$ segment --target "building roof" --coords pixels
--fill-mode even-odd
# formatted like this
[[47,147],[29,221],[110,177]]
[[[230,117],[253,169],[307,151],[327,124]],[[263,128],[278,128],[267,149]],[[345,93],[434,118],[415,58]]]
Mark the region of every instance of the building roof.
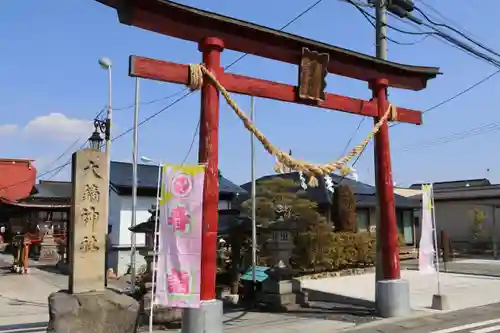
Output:
[[[434,190],[439,190],[456,189],[468,187],[481,187],[488,186],[492,185],[490,181],[485,178],[480,179],[476,179],[460,180],[452,181],[434,182],[433,185]],[[411,184],[410,189],[420,189],[423,184],[421,183]]]
[[[336,174],[332,174],[333,183],[337,184],[342,180],[341,184],[350,186],[356,197],[357,207],[373,207],[377,204],[376,197],[376,191],[375,187],[349,178],[344,178]],[[308,187],[306,192],[310,200],[314,201],[318,204],[328,204],[331,202],[330,195],[326,189],[324,179],[318,179],[319,185],[318,187]],[[416,208],[420,207],[419,201],[396,194],[394,194],[396,207],[399,208]],[[257,182],[278,177],[295,180],[299,184],[300,180],[299,175],[296,171],[291,173],[270,175],[259,178]],[[240,186],[251,193],[251,183],[247,183]]]
[[[39,184],[35,184],[32,188],[31,194],[29,193],[22,198],[16,200],[27,199],[64,199],[71,198],[72,192],[72,186],[71,182],[65,181],[55,181],[41,180]],[[120,189],[132,189],[132,163],[120,162],[111,161],[111,171],[110,175],[111,181],[110,189],[118,193]],[[157,190],[157,185],[158,167],[149,165],[138,164],[138,189],[144,189]],[[242,188],[223,177],[219,176],[220,194],[230,194],[235,195],[246,194],[246,191]],[[6,202],[15,202],[6,197]]]
[[[113,161],[111,164],[111,171],[110,175],[112,184],[118,188],[132,188],[132,163]],[[158,166],[151,165],[139,164],[138,167],[138,188],[147,189],[157,189],[158,173]],[[247,192],[237,185],[228,180],[222,176],[220,176],[219,181],[220,193],[225,194],[244,194]]]
[[63,181],[55,181],[41,180],[40,183],[35,185],[35,193],[30,197],[35,198],[60,198],[62,199],[71,197],[72,187],[71,182]]
[[33,160],[23,159],[8,159],[2,158],[0,161],[0,197],[7,199],[9,201],[21,199],[29,195],[36,181],[36,169],[33,164]]

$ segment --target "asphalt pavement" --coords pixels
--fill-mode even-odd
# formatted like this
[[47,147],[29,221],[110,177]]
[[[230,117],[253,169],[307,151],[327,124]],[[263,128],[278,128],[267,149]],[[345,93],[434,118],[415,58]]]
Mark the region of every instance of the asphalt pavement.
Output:
[[[439,266],[440,266],[440,271],[450,273],[473,275],[477,275],[495,277],[500,277],[500,260],[464,259],[456,259],[458,260],[446,263],[441,262]],[[409,260],[401,262],[401,269],[418,270],[418,260]]]
[[497,303],[488,305],[456,311],[432,314],[416,314],[410,318],[402,319],[389,319],[358,326],[351,329],[344,330],[344,332],[355,333],[420,333],[489,333],[500,332],[500,303]]

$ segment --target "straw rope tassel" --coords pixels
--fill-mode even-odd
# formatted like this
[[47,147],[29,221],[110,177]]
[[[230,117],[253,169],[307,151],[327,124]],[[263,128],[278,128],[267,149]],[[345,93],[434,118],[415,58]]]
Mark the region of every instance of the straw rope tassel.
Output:
[[336,161],[326,164],[321,165],[295,159],[285,152],[281,151],[268,140],[265,136],[253,123],[239,107],[226,90],[212,73],[202,64],[189,64],[189,83],[188,85],[191,90],[197,90],[202,87],[204,76],[208,77],[220,92],[239,118],[240,118],[244,125],[261,143],[268,152],[276,158],[277,162],[275,168],[276,172],[283,172],[284,167],[297,171],[303,172],[309,179],[308,185],[312,187],[318,186],[318,181],[316,177],[324,177],[343,167],[347,163],[362,152],[366,147],[375,134],[379,131],[381,126],[390,119],[397,120],[397,108],[393,105],[389,104],[384,114],[361,143],[356,146],[343,157]]

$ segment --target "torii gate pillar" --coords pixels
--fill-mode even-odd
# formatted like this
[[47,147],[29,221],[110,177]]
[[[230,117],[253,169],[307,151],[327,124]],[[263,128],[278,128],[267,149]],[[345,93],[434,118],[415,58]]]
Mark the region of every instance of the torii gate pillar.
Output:
[[[389,129],[388,123],[384,122],[375,136],[375,153],[376,176],[375,174],[378,202],[377,246],[376,279],[376,303],[377,313],[383,317],[397,317],[406,315],[411,311],[410,303],[409,282],[401,279],[398,240],[398,231],[394,197],[390,150]],[[375,123],[382,117],[388,106],[387,95],[388,79],[378,79],[370,84],[373,93],[373,97],[377,99],[378,115],[375,119]]]
[[[218,206],[219,196],[218,157],[219,115],[219,90],[207,79],[201,90],[201,106],[199,140],[199,163],[207,163],[203,196],[203,222],[201,263],[200,308],[190,309],[184,308],[182,322],[182,332],[195,333],[199,332],[214,333],[223,332],[222,321],[222,313],[223,309],[222,302],[216,299],[215,291],[217,266],[215,253],[217,252]],[[220,55],[224,48],[222,39],[211,37],[202,40],[198,47],[202,53],[203,62],[207,69],[216,75],[223,71],[220,62]]]

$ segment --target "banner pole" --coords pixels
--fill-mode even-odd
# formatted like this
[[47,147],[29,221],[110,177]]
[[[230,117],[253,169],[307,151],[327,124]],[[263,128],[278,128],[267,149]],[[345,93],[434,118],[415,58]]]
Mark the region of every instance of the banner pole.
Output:
[[439,251],[437,239],[437,229],[435,213],[434,191],[432,182],[431,184],[430,182],[430,190],[431,202],[432,216],[433,232],[434,240],[435,256],[436,266],[437,288],[437,295],[441,295],[440,273]]
[[159,231],[158,233],[160,203],[161,187],[162,164],[161,161],[158,165],[157,186],[156,201],[155,214],[154,227],[153,250],[153,256],[152,279],[151,300],[149,322],[149,333],[153,333],[153,314],[155,301],[156,279],[157,269],[156,264],[156,260],[158,253],[157,249],[158,245]]

